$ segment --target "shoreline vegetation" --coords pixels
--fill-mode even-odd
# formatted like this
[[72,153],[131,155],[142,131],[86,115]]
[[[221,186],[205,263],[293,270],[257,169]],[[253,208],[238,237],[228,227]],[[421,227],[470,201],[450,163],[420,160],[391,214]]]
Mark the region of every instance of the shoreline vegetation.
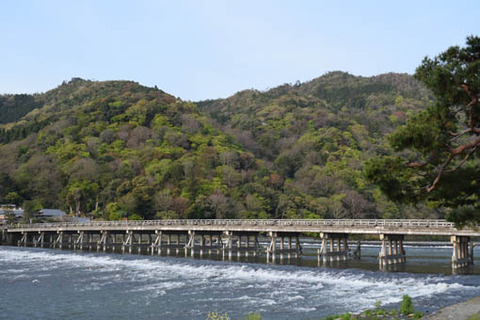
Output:
[[[442,320],[446,319],[465,320],[480,320],[480,296],[474,298],[467,301],[450,305],[426,315],[415,309],[411,296],[404,295],[398,309],[387,310],[386,308],[382,308],[380,301],[376,303],[373,309],[369,309],[356,314],[348,313],[328,316],[319,320],[351,320],[355,319],[370,320],[377,320],[382,319],[391,320],[410,319],[415,320],[419,319],[428,320]],[[210,312],[207,316],[206,320],[234,320],[229,317],[227,312],[223,314],[216,312]],[[243,320],[262,320],[263,318],[259,313],[255,312],[241,318]]]
[[480,296],[471,299],[463,302],[453,304],[439,309],[430,314],[424,314],[415,310],[412,300],[408,295],[405,295],[398,309],[388,310],[381,308],[381,303],[377,302],[374,309],[370,309],[357,314],[344,313],[346,314],[329,316],[320,320],[349,320],[358,319],[369,320],[386,319],[390,320],[411,319],[434,320],[443,320],[447,319],[464,320],[480,320]]
[[382,304],[381,301],[376,302],[373,309],[368,309],[360,313],[354,314],[348,313],[340,315],[336,315],[328,316],[321,320],[341,320],[362,319],[369,320],[386,319],[390,320],[411,319],[415,320],[422,319],[424,315],[423,313],[416,310],[415,309],[412,299],[409,295],[404,295],[398,309],[389,310],[385,308],[382,308]]

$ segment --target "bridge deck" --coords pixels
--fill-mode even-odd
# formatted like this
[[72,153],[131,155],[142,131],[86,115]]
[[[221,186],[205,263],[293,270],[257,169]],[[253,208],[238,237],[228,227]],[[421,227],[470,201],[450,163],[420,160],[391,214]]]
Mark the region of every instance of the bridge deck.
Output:
[[412,235],[463,236],[480,237],[480,229],[456,229],[454,224],[443,220],[375,220],[371,219],[313,220],[304,219],[292,220],[259,219],[245,220],[229,220],[204,219],[200,220],[156,220],[134,221],[95,221],[83,223],[48,223],[8,226],[7,233],[37,232],[48,232],[109,231],[117,233],[129,231],[144,231],[148,232],[163,231],[183,231],[210,232],[214,231],[221,232],[227,231],[234,232],[273,232],[296,233],[332,233],[365,234],[373,235],[378,234],[389,234]]

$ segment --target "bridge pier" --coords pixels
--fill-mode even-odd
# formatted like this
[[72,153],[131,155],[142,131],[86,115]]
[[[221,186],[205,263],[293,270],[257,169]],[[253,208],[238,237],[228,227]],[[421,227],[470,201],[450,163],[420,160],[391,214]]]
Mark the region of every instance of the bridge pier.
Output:
[[57,236],[55,240],[53,241],[53,245],[54,249],[58,244],[59,248],[62,248],[63,244],[63,231],[57,231]]
[[161,253],[162,249],[162,231],[160,230],[155,230],[155,236],[156,234],[155,241],[151,243],[152,253],[153,254],[155,249],[157,249],[159,254]]
[[35,239],[35,234],[33,238],[33,243],[36,248],[39,244],[42,248],[44,245],[44,236],[45,236],[44,232],[39,231],[38,233],[38,237],[36,238]]
[[348,234],[342,233],[320,233],[320,237],[322,241],[321,249],[317,250],[318,258],[318,262],[324,261],[322,263],[337,261],[344,261],[348,259],[349,252],[348,243]]
[[18,246],[26,246],[28,241],[28,232],[22,232],[21,235],[22,235],[20,239],[19,241],[18,239]]
[[[228,256],[228,260],[232,258],[233,253],[236,253],[238,259],[241,257],[242,251],[247,258],[251,252],[253,256],[256,256],[260,248],[258,240],[258,232],[238,231],[225,231],[224,234],[226,238],[226,243],[220,243],[222,251],[223,257],[224,259],[227,252]],[[219,236],[219,242],[221,239]]]
[[[186,246],[189,240],[188,231],[180,232],[182,231],[161,231],[162,237],[158,238],[158,233],[157,236],[159,248],[158,251],[159,255],[166,247],[166,255],[170,255],[172,249],[175,249],[175,252],[178,256],[180,249],[184,249],[187,256],[187,251]],[[164,234],[166,237],[166,244],[162,242]],[[184,236],[184,244],[181,243],[181,236]]]
[[85,233],[84,231],[77,231],[78,233],[78,238],[75,240],[73,245],[75,249],[78,245],[79,249],[81,249],[83,248]]
[[379,263],[381,267],[388,265],[393,264],[406,263],[406,253],[404,249],[403,243],[404,239],[404,235],[400,235],[396,234],[397,235],[387,234],[381,234],[380,239],[382,242],[382,246],[381,250],[379,254]]
[[223,232],[221,231],[201,231],[189,230],[188,233],[189,236],[188,241],[185,246],[186,256],[188,256],[188,249],[192,258],[195,254],[195,250],[197,250],[201,258],[205,252],[211,255],[212,251],[218,253],[222,249],[224,249],[224,247],[221,236]]
[[[267,262],[269,262],[271,257],[273,262],[275,262],[277,252],[280,256],[280,259],[283,260],[285,253],[290,260],[292,254],[294,254],[295,258],[298,258],[298,255],[302,253],[302,249],[301,244],[299,238],[299,233],[270,232],[268,234],[271,239],[270,245],[266,249],[267,258]],[[285,248],[285,238],[287,238],[287,244],[288,248]],[[277,241],[279,239],[279,246],[277,249]],[[292,239],[295,241],[293,246]]]
[[473,264],[473,260],[474,246],[472,242],[470,242],[470,237],[466,236],[451,236],[451,241],[453,244],[452,267],[454,269],[466,267]]
[[134,236],[133,235],[133,231],[129,230],[127,230],[126,233],[126,239],[122,239],[123,248],[125,249],[125,247],[131,247],[133,244],[133,240]]

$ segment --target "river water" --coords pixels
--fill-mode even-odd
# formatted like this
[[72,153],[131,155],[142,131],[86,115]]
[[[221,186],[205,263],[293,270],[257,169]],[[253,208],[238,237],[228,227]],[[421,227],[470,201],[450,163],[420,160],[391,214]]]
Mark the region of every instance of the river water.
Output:
[[[452,249],[448,245],[434,247],[406,246],[408,262],[394,270],[384,271],[379,270],[377,259],[379,248],[376,244],[362,247],[362,260],[335,264],[326,267],[317,265],[316,246],[306,244],[304,255],[299,259],[277,260],[277,264],[266,264],[264,257],[241,259],[231,261],[142,254],[125,254],[92,250],[77,251],[5,246],[0,247],[0,319],[206,319],[209,311],[227,312],[231,319],[241,319],[250,312],[259,312],[263,319],[319,319],[328,315],[350,311],[358,311],[371,307],[378,301],[388,307],[396,307],[406,293],[414,298],[415,307],[427,313],[447,305],[480,295],[480,261],[476,259],[476,265],[457,276],[451,273],[450,262]],[[475,254],[479,257],[480,251],[477,247]]]

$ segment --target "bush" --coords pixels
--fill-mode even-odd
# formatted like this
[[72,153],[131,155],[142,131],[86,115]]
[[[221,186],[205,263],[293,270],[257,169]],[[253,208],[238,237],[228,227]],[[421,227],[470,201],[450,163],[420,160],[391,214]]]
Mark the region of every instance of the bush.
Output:
[[231,320],[226,312],[224,315],[221,315],[217,312],[209,312],[207,317],[206,320]]
[[140,215],[136,214],[133,214],[129,216],[128,219],[131,220],[143,220],[143,219]]
[[423,318],[424,314],[421,312],[415,312],[413,315],[412,320],[419,320],[419,319]]
[[411,297],[407,295],[404,295],[401,303],[399,309],[399,313],[405,315],[413,313],[414,311],[413,303]]
[[243,319],[246,320],[261,320],[261,318],[260,314],[256,313],[252,313],[248,315]]

